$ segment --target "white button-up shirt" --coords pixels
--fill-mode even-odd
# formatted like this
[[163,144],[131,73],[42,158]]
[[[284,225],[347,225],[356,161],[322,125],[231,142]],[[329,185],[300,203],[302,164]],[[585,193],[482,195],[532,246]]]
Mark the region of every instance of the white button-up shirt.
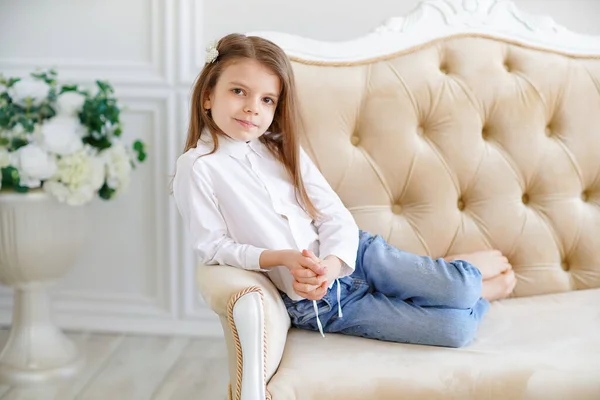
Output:
[[335,255],[344,262],[340,276],[349,275],[354,271],[359,238],[359,230],[351,214],[305,152],[301,149],[301,171],[307,192],[313,203],[323,215],[316,222],[299,206],[292,183],[284,167],[257,138],[247,143],[219,136],[219,148],[215,154],[199,157],[212,151],[213,143],[209,134],[204,132],[196,147],[189,150],[178,158],[173,186],[173,194],[184,223],[190,234],[194,250],[201,263],[228,265],[245,269],[265,272],[276,286],[294,300],[303,299],[292,289],[293,278],[288,269],[283,266],[261,271],[259,259],[263,250],[307,249],[312,250],[318,258],[324,258],[329,255]]

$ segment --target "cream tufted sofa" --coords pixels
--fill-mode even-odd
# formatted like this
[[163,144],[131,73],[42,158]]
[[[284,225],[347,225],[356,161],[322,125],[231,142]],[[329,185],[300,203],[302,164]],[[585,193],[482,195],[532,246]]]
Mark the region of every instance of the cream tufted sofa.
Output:
[[406,250],[435,257],[492,248],[501,249],[515,268],[519,281],[510,299],[494,303],[472,345],[459,349],[396,344],[331,334],[325,335],[292,329],[282,301],[273,285],[263,275],[222,266],[198,268],[199,289],[207,303],[221,318],[230,354],[230,398],[247,400],[336,399],[547,399],[567,400],[600,399],[600,55],[600,40],[570,33],[547,19],[524,15],[508,1],[425,1],[407,17],[394,19],[368,36],[346,43],[323,43],[275,33],[260,33],[282,45],[293,60],[305,123],[303,145],[350,210],[361,228],[384,236],[391,243]]

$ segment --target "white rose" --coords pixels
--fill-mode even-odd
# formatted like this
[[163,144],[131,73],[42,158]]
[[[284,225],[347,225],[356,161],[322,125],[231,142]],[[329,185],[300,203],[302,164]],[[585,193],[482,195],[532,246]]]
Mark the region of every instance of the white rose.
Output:
[[52,156],[35,144],[29,144],[20,148],[14,153],[12,163],[18,170],[20,178],[20,185],[32,188],[36,188],[40,186],[41,182],[54,176],[57,169],[56,163]]
[[81,110],[85,101],[86,97],[80,93],[74,92],[66,92],[59,96],[57,100],[57,111],[58,115],[71,116],[77,116]]
[[132,172],[131,160],[125,148],[122,143],[117,141],[109,148],[104,150],[100,153],[104,160],[106,165],[107,177],[106,181],[108,186],[118,192],[125,188],[129,185],[131,170]]
[[[2,168],[6,167],[10,165],[10,156],[8,150],[5,148],[0,147],[0,168]],[[1,178],[1,174],[0,176]]]
[[60,155],[68,155],[80,150],[84,147],[81,139],[83,132],[83,127],[77,118],[64,116],[57,116],[44,123],[41,129],[44,146],[50,152]]
[[45,82],[39,80],[27,79],[23,79],[13,84],[9,90],[9,95],[15,103],[26,108],[27,103],[27,99],[31,99],[32,105],[39,106],[44,99],[48,96],[50,88]]
[[104,184],[104,166],[101,159],[94,155],[95,150],[90,147],[86,147],[81,150],[70,155],[61,157],[57,162],[58,170],[54,178],[49,181],[44,183],[44,189],[48,192],[56,196],[59,201],[64,202],[70,205],[82,205],[92,200],[97,191]]
[[44,183],[44,190],[48,193],[56,197],[60,202],[75,206],[83,205],[89,202],[94,198],[95,192],[90,185],[84,185],[74,189],[60,182],[54,181],[48,181]]
[[60,202],[65,203],[69,195],[69,191],[67,187],[63,184],[59,182],[55,181],[45,181],[43,187],[44,191],[52,195],[57,198]]
[[53,180],[57,180],[67,185],[74,186],[79,186],[85,184],[90,184],[92,179],[94,166],[92,163],[92,158],[85,149],[84,149],[73,154],[61,157],[57,162],[58,169]]
[[92,171],[91,184],[92,188],[96,191],[100,189],[104,185],[105,179],[105,165],[104,160],[99,157],[93,157],[91,161],[92,163]]

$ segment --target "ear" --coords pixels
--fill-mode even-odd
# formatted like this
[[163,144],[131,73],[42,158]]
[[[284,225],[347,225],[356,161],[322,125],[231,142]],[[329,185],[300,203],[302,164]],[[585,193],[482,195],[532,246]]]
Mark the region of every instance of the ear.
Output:
[[210,110],[211,108],[211,101],[210,96],[207,96],[204,101],[203,106],[204,110]]

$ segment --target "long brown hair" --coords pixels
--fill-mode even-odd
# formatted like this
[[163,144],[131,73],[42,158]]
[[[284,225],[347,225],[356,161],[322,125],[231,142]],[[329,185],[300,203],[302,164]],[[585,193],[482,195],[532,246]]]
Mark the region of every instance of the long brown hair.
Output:
[[198,141],[204,129],[208,128],[214,144],[213,150],[208,155],[215,153],[219,146],[219,136],[224,134],[215,123],[208,112],[204,112],[203,105],[211,92],[215,87],[220,76],[231,62],[241,58],[256,60],[266,67],[272,70],[279,78],[282,88],[272,123],[268,130],[269,134],[262,135],[259,139],[285,167],[295,188],[297,201],[313,219],[321,215],[310,199],[306,191],[301,174],[298,133],[300,129],[301,119],[298,110],[298,103],[292,66],[287,56],[281,48],[267,39],[239,34],[230,34],[219,40],[217,45],[218,57],[212,62],[206,63],[194,84],[191,100],[190,122],[184,152],[196,147]]

